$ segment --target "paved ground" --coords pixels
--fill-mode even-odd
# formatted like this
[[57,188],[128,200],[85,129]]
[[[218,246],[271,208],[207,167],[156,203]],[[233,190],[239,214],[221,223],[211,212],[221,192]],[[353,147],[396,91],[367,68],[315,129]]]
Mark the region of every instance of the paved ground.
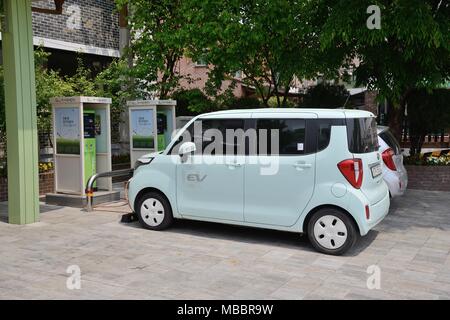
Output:
[[[327,256],[314,252],[306,240],[294,234],[187,221],[179,222],[171,229],[163,232],[153,232],[142,229],[135,223],[122,225],[119,220],[124,207],[109,207],[107,212],[84,213],[76,209],[43,206],[42,221],[33,225],[15,226],[0,222],[0,298],[51,298],[74,299],[81,298],[156,299],[160,298],[201,299],[213,298],[282,299],[396,299],[450,299],[450,193],[410,190],[403,198],[392,202],[390,215],[345,257]],[[71,264],[81,267],[81,290],[70,290],[66,288],[67,275],[66,270]],[[381,272],[381,289],[368,290],[366,283],[369,275],[366,271],[369,265],[378,265]],[[4,204],[0,210],[5,214]]]

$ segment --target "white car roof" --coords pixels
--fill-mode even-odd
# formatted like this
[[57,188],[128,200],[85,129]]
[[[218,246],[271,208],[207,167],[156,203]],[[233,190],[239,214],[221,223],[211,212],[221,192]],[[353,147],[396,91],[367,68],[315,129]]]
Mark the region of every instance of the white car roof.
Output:
[[202,118],[211,116],[215,117],[220,116],[234,115],[234,116],[242,114],[244,116],[251,114],[251,115],[256,116],[260,113],[265,113],[263,114],[271,113],[275,115],[281,113],[287,113],[291,114],[300,113],[311,113],[315,114],[319,118],[357,118],[374,117],[374,114],[370,112],[362,110],[338,109],[324,109],[302,108],[261,108],[257,109],[248,109],[226,110],[202,114],[198,116]]

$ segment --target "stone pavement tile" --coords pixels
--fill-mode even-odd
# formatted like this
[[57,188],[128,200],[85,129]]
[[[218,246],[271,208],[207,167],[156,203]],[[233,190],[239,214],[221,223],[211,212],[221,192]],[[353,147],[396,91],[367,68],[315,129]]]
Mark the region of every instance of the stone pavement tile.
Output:
[[436,275],[432,273],[423,272],[417,271],[405,270],[401,275],[402,278],[405,279],[409,279],[415,281],[426,282],[428,283],[434,281],[436,277]]
[[345,262],[345,257],[327,256],[319,256],[312,264],[312,266],[315,266],[327,269],[336,270],[340,268]]
[[435,282],[441,283],[445,283],[450,284],[450,268],[446,268],[436,274]]
[[188,290],[183,292],[179,294],[175,297],[176,299],[187,300],[203,300],[218,299],[223,300],[230,299],[230,297],[225,294],[213,290],[205,289],[197,289],[195,290]]
[[325,280],[331,276],[335,273],[335,269],[327,268],[319,266],[308,265],[307,267],[306,265],[302,271],[301,275],[304,275],[311,279],[315,281],[320,280]]
[[137,291],[132,288],[125,288],[125,289],[112,296],[111,300],[166,300],[174,298],[172,297],[165,296],[161,295],[153,294],[148,294],[138,291]]
[[382,288],[386,290],[390,293],[404,296],[409,299],[427,299],[425,300],[433,299],[437,299],[439,296],[435,294],[431,293],[432,288],[433,284],[431,282],[429,283],[407,279],[400,278],[392,283],[388,283],[385,281],[382,282]]
[[272,293],[281,287],[287,282],[279,281],[269,281],[261,278],[253,283],[248,284],[235,292],[230,296],[230,299],[269,299]]
[[344,299],[349,300],[403,300],[407,298],[403,296],[391,293],[386,291],[374,289],[371,290],[366,288],[365,289],[355,288],[344,297]]
[[412,260],[416,255],[419,251],[419,248],[418,248],[414,246],[402,245],[397,245],[397,244],[392,248],[390,250],[385,257],[387,259],[393,259],[397,262],[400,261],[404,262],[408,262]]
[[187,271],[193,273],[201,273],[206,270],[219,263],[223,260],[222,259],[214,256],[204,255],[194,255],[186,259],[184,259],[182,264],[180,265],[182,266],[174,266],[174,269],[178,269],[182,271]]
[[445,265],[441,264],[443,263],[438,263],[426,260],[415,260],[411,261],[406,268],[407,269],[412,271],[416,271],[429,273],[433,273],[435,274],[441,272],[441,271],[446,269]]
[[450,255],[449,255],[446,260],[445,263],[445,265],[447,268],[450,267]]
[[450,235],[447,235],[447,237],[443,239],[439,238],[433,236],[428,239],[424,246],[427,248],[446,251],[450,250],[450,244],[449,246],[450,239]]
[[305,296],[305,299],[324,299],[328,300],[333,299],[344,299],[347,294],[354,289],[350,286],[346,286],[336,285],[329,283],[323,283],[322,285],[312,291],[312,292]]
[[323,282],[319,280],[312,280],[307,277],[297,277],[290,280],[271,294],[270,297],[277,299],[302,299],[319,287]]
[[428,291],[431,293],[439,296],[439,299],[444,299],[446,296],[448,300],[449,298],[450,300],[450,284],[448,283],[444,283],[437,281],[435,281],[432,286],[432,288]]
[[365,272],[354,272],[352,273],[347,271],[343,271],[339,270],[324,281],[324,285],[326,286],[330,285],[335,286],[340,286],[344,287],[349,286],[356,288],[367,288],[367,280],[370,275]]
[[271,299],[290,300],[301,300],[305,298],[308,293],[308,292],[303,289],[283,286],[272,293],[270,296]]
[[229,296],[233,294],[244,287],[253,283],[253,279],[245,278],[247,277],[242,277],[237,274],[237,275],[216,277],[215,279],[211,279],[207,285],[207,289],[224,295]]
[[181,293],[189,289],[188,287],[184,286],[184,282],[180,281],[177,283],[169,282],[164,280],[160,278],[162,277],[156,276],[153,281],[147,281],[138,280],[130,283],[125,287],[129,290],[132,290],[138,292],[144,296],[152,296],[165,297],[168,299],[174,299]]
[[284,250],[274,249],[260,257],[260,260],[270,262],[278,262],[283,261],[288,259],[294,255],[294,252],[291,250]]
[[413,261],[422,261],[436,263],[440,264],[444,264],[448,256],[448,250],[440,250],[428,248],[423,247],[414,258]]

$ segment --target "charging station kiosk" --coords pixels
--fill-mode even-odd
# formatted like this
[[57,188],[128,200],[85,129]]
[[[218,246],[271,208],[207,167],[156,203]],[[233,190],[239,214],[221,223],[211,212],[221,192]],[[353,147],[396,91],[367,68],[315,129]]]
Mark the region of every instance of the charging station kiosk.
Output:
[[172,134],[176,129],[176,100],[138,100],[136,101],[128,101],[127,104],[129,112],[130,136],[130,154],[131,166],[134,166],[135,162],[143,155],[153,152],[164,150],[171,140]]
[[[86,200],[85,188],[88,178],[97,173],[112,171],[111,154],[110,107],[111,99],[107,98],[78,96],[76,97],[59,97],[51,99],[53,114],[53,121],[55,184],[55,193],[46,195],[47,203],[52,204],[82,207]],[[113,191],[111,178],[98,179],[96,188],[99,192],[96,203],[120,199],[120,193]]]

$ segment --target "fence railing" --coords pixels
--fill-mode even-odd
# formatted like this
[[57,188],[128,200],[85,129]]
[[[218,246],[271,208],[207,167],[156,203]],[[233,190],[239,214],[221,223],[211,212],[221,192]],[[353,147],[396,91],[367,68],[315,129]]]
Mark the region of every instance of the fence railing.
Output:
[[[450,147],[450,132],[443,131],[445,132],[435,133],[430,133],[425,136],[424,141],[424,147]],[[407,131],[405,129],[402,135],[401,143],[404,145],[408,145],[411,141],[410,142],[410,137]]]

